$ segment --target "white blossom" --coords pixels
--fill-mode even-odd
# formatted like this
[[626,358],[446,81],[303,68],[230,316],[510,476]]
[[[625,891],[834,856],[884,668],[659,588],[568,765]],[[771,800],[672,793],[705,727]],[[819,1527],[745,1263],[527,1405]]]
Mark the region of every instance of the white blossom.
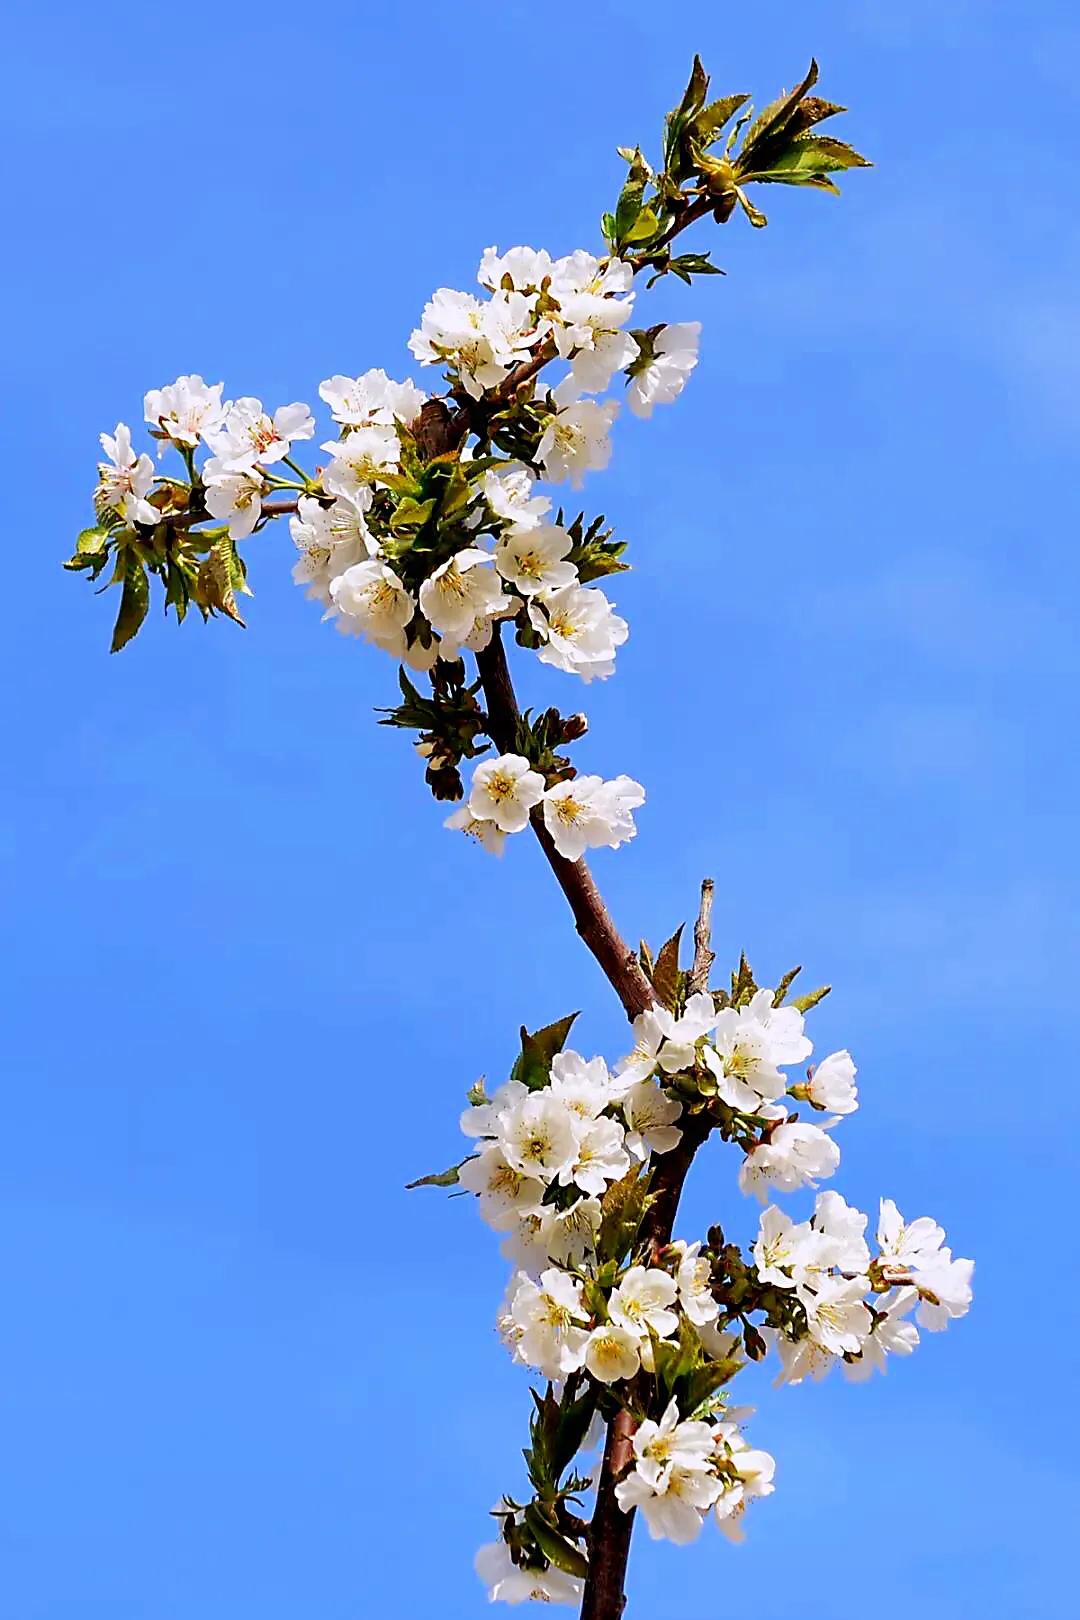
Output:
[[605,1060],[599,1056],[587,1061],[571,1049],[554,1054],[551,1065],[550,1091],[582,1122],[594,1121],[612,1101],[614,1090]]
[[618,403],[614,401],[600,403],[586,399],[567,399],[558,389],[553,397],[557,409],[546,420],[545,428],[537,447],[536,458],[543,465],[546,476],[554,482],[569,480],[573,489],[580,489],[586,471],[600,470],[607,466],[611,456],[610,429],[618,411]]
[[609,1383],[633,1377],[640,1367],[640,1343],[638,1335],[614,1323],[599,1325],[592,1331],[587,1344],[584,1364],[587,1371],[600,1382]]
[[910,1223],[905,1223],[895,1203],[889,1199],[881,1199],[880,1204],[880,1216],[876,1235],[882,1258],[892,1266],[914,1269],[935,1265],[945,1240],[945,1229],[928,1217],[921,1217]]
[[499,1143],[508,1162],[520,1172],[547,1182],[558,1177],[573,1166],[577,1156],[578,1143],[574,1117],[561,1100],[545,1089],[530,1093],[509,1108],[500,1118]]
[[680,1545],[687,1545],[698,1537],[703,1523],[705,1511],[714,1503],[721,1488],[718,1480],[710,1473],[669,1465],[651,1484],[637,1468],[616,1486],[616,1496],[623,1513],[639,1507],[652,1540],[669,1540]]
[[356,428],[378,423],[392,426],[395,420],[409,426],[416,420],[426,399],[425,394],[410,381],[395,382],[382,369],[373,369],[356,378],[337,375],[323,381],[319,387],[320,397],[330,406],[333,420],[346,428]]
[[532,1600],[546,1603],[580,1605],[583,1588],[582,1581],[561,1571],[552,1565],[542,1569],[514,1564],[505,1540],[482,1545],[475,1557],[474,1566],[479,1577],[489,1589],[488,1598],[490,1602],[501,1601],[513,1605]]
[[873,1328],[869,1336],[862,1341],[859,1357],[843,1360],[842,1370],[848,1381],[859,1382],[869,1379],[876,1370],[885,1374],[888,1355],[910,1355],[920,1342],[917,1326],[904,1318],[918,1299],[918,1290],[906,1287],[870,1301],[874,1316]]
[[717,1012],[712,996],[706,990],[690,995],[678,1020],[663,1008],[655,1009],[655,1016],[664,1032],[665,1040],[659,1052],[659,1064],[666,1074],[671,1074],[695,1068],[700,1043],[714,1030],[723,1015]]
[[543,776],[531,768],[528,760],[516,754],[505,754],[477,766],[474,772],[468,806],[474,818],[494,821],[504,832],[519,832],[528,824],[529,812],[541,800],[545,786]]
[[814,1292],[800,1291],[805,1308],[809,1335],[820,1347],[834,1354],[858,1353],[871,1328],[872,1321],[864,1299],[870,1286],[867,1277],[824,1279],[816,1281]]
[[636,1158],[644,1162],[651,1154],[662,1154],[675,1148],[681,1139],[683,1131],[673,1123],[682,1113],[682,1103],[667,1095],[653,1082],[647,1080],[636,1083],[622,1099],[621,1108],[627,1127],[626,1148]]
[[498,291],[484,302],[467,293],[440,287],[423,310],[420,327],[410,336],[409,349],[424,366],[444,362],[456,369],[467,392],[474,398],[503,381],[515,363],[526,355],[537,337],[532,300],[522,293]]
[[482,488],[484,498],[494,517],[520,531],[534,528],[541,524],[551,505],[550,497],[534,494],[537,481],[534,473],[521,463],[511,462],[501,467],[488,469],[483,475]]
[[677,1284],[668,1273],[659,1268],[636,1265],[627,1271],[609,1297],[608,1308],[611,1320],[642,1337],[647,1337],[650,1328],[662,1339],[678,1331],[678,1315],[671,1309],[677,1298]]
[[467,804],[460,807],[444,820],[443,827],[462,832],[472,839],[488,852],[501,857],[505,846],[506,834],[494,821],[475,818]]
[[512,1107],[530,1094],[528,1087],[518,1080],[508,1080],[486,1101],[467,1107],[459,1117],[459,1127],[463,1134],[470,1138],[494,1137],[498,1134],[502,1119]]
[[466,548],[440,565],[420,586],[419,599],[422,612],[438,632],[459,642],[472,634],[478,619],[487,619],[511,606],[510,599],[503,595],[498,576],[486,567],[492,560],[490,554],[477,548]]
[[868,1221],[867,1215],[849,1205],[839,1193],[827,1189],[817,1195],[813,1219],[814,1231],[825,1236],[829,1241],[833,1257],[832,1263],[844,1272],[866,1272],[871,1255],[864,1236]]
[[832,1175],[840,1162],[840,1150],[824,1130],[816,1126],[795,1122],[774,1128],[767,1141],[757,1146],[748,1154],[739,1170],[739,1186],[744,1193],[753,1193],[763,1203],[767,1201],[769,1190],[793,1191],[802,1186],[815,1186],[814,1177]]
[[771,1205],[761,1213],[758,1234],[753,1246],[752,1253],[761,1283],[780,1288],[793,1288],[802,1275],[800,1260],[813,1234],[809,1222],[795,1223],[785,1212]]
[[145,420],[168,437],[174,444],[195,448],[202,438],[220,427],[226,409],[221,400],[223,384],[207,385],[201,376],[193,374],[180,377],[166,387],[147,392],[144,399]]
[[510,1320],[522,1332],[516,1346],[518,1357],[550,1379],[558,1379],[582,1367],[589,1335],[581,1299],[582,1283],[557,1268],[547,1268],[536,1282],[524,1274],[519,1274],[509,1310]]
[[500,536],[494,552],[495,565],[501,577],[517,588],[521,595],[530,597],[540,592],[549,592],[576,583],[577,571],[574,564],[565,560],[574,543],[565,529],[553,524],[539,524],[531,527],[509,529]]
[[713,1507],[718,1528],[731,1540],[737,1542],[743,1540],[742,1519],[748,1501],[772,1494],[774,1489],[775,1460],[768,1452],[750,1447],[740,1435],[726,1433],[727,1425],[720,1425],[717,1443],[718,1463],[722,1490]]
[[810,1073],[808,1079],[795,1088],[795,1095],[808,1101],[814,1108],[843,1115],[856,1111],[858,1105],[855,1081],[856,1067],[847,1050],[842,1050],[823,1059]]
[[639,367],[633,366],[628,393],[628,402],[633,413],[642,418],[650,417],[655,405],[673,402],[683,390],[689,375],[697,363],[701,326],[699,322],[667,324],[652,340],[652,355]]
[[655,1483],[669,1466],[674,1466],[697,1472],[707,1472],[711,1465],[711,1455],[714,1444],[714,1433],[709,1425],[699,1421],[680,1421],[677,1403],[673,1397],[659,1422],[649,1419],[640,1424],[634,1435],[633,1447],[637,1468],[650,1483]]
[[717,1016],[713,1039],[715,1049],[706,1049],[704,1058],[716,1078],[719,1096],[732,1107],[750,1113],[757,1112],[762,1100],[773,1100],[783,1095],[788,1083],[779,1066],[803,1061],[813,1048],[803,1032],[803,1016],[793,1007],[773,1007],[773,990],[759,989],[745,1008],[724,1008]]
[[496,1230],[510,1230],[519,1220],[539,1209],[546,1188],[541,1180],[524,1174],[510,1165],[498,1144],[491,1144],[475,1157],[468,1160],[460,1167],[458,1178],[460,1186],[478,1195],[481,1217]]
[[914,1273],[920,1299],[917,1315],[918,1323],[930,1331],[942,1331],[947,1325],[949,1320],[965,1316],[973,1299],[972,1282],[974,1263],[971,1259],[953,1259],[950,1249],[944,1248],[933,1264],[921,1267]]
[[339,496],[328,506],[313,497],[301,496],[297,504],[297,514],[290,519],[290,533],[300,555],[292,570],[295,583],[306,587],[306,596],[330,606],[330,583],[348,568],[374,555],[377,549],[360,508],[346,496]]
[[365,511],[370,507],[373,497],[372,485],[377,482],[381,474],[397,468],[400,458],[400,442],[395,428],[378,422],[350,431],[341,441],[330,441],[320,447],[333,457],[321,476],[323,485],[330,494],[349,497]]
[[[559,311],[549,317],[557,350],[564,359],[582,350],[590,350],[607,335],[624,326],[633,311],[633,266],[617,259],[600,260],[581,249],[555,263],[552,273],[550,291]],[[637,346],[631,340],[625,364],[635,355]]]
[[596,678],[605,678],[613,674],[616,649],[626,641],[629,631],[626,621],[616,614],[610,602],[599,588],[567,585],[541,599],[533,598],[529,605],[529,621],[545,642],[537,654],[541,662],[579,676],[587,683]]
[[205,504],[210,515],[227,521],[230,534],[234,540],[242,539],[251,534],[261,514],[262,498],[268,487],[256,468],[232,468],[217,457],[210,457],[202,469],[205,491]]
[[809,1337],[793,1341],[782,1335],[777,1338],[776,1346],[781,1363],[781,1370],[775,1382],[778,1386],[787,1384],[796,1385],[809,1378],[816,1382],[823,1380],[838,1362],[839,1358]]
[[595,333],[591,346],[579,349],[572,362],[571,375],[575,390],[582,393],[601,393],[607,389],[613,376],[632,362],[638,353],[638,344],[631,334],[613,329]]
[[587,1194],[598,1195],[604,1192],[608,1183],[622,1178],[630,1169],[630,1157],[624,1145],[624,1129],[618,1121],[605,1116],[579,1125],[577,1154],[573,1164],[561,1171],[558,1180],[564,1185],[574,1184]]
[[218,459],[229,469],[249,469],[257,462],[263,465],[275,463],[287,455],[293,441],[312,439],[315,429],[314,419],[307,405],[299,402],[279,407],[271,418],[257,398],[243,397],[229,405],[222,421],[211,430],[206,428],[203,435]]
[[500,1248],[504,1256],[529,1272],[538,1272],[552,1261],[566,1265],[579,1263],[593,1252],[602,1217],[601,1203],[597,1197],[581,1197],[563,1210],[550,1204],[523,1218]]
[[154,463],[147,453],[136,455],[132,447],[130,429],[125,423],[118,423],[113,435],[100,434],[100,444],[110,460],[98,464],[100,496],[107,505],[120,513],[128,522],[155,525],[160,521],[160,512],[146,500],[154,482]]
[[630,811],[644,803],[645,794],[641,785],[624,776],[605,782],[598,776],[579,776],[569,781],[561,782],[546,791],[543,800],[544,823],[559,853],[569,860],[578,860],[586,849],[601,847],[617,848],[637,831]]
[[550,278],[553,270],[553,261],[546,250],[537,250],[527,246],[517,246],[500,255],[496,246],[490,246],[484,250],[477,276],[479,283],[493,291],[505,288],[506,279],[512,283],[511,291],[534,292],[540,289],[544,281]]
[[405,629],[415,615],[415,603],[400,579],[386,563],[371,559],[351,566],[330,582],[330,593],[333,606],[340,616],[339,625],[350,632],[359,635],[399,657],[403,656],[406,644]]
[[715,1321],[719,1313],[719,1306],[711,1291],[711,1265],[709,1259],[701,1255],[701,1245],[699,1241],[689,1245],[684,1245],[676,1276],[680,1304],[687,1318],[698,1328],[709,1322]]

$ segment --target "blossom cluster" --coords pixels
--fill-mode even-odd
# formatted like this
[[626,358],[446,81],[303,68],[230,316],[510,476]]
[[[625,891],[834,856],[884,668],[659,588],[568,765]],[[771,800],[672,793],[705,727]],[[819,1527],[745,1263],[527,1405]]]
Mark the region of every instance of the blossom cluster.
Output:
[[446,820],[446,826],[465,832],[491,852],[501,855],[507,834],[522,831],[528,826],[531,812],[540,806],[543,822],[559,855],[576,862],[587,849],[606,847],[616,848],[636,835],[632,811],[644,804],[644,789],[625,774],[606,782],[598,776],[584,775],[546,786],[544,776],[521,755],[507,754],[476,766],[467,802]]
[[[972,1262],[954,1258],[938,1225],[925,1217],[906,1225],[892,1202],[882,1200],[874,1254],[865,1238],[869,1219],[832,1190],[818,1191],[812,1214],[798,1223],[772,1203],[762,1211],[756,1239],[745,1255],[715,1227],[706,1241],[651,1243],[636,1236],[656,1166],[679,1146],[689,1121],[700,1134],[702,1119],[743,1153],[738,1185],[756,1198],[814,1188],[840,1161],[831,1130],[858,1107],[855,1065],[846,1049],[831,1053],[813,1067],[804,1014],[818,993],[787,1004],[782,990],[757,988],[743,963],[731,993],[680,989],[633,1021],[633,1048],[613,1066],[559,1046],[544,1062],[521,1065],[493,1096],[474,1091],[460,1125],[478,1149],[456,1172],[514,1268],[497,1322],[512,1359],[534,1369],[569,1401],[588,1391],[605,1417],[622,1407],[636,1411],[632,1464],[615,1486],[622,1511],[640,1509],[651,1536],[687,1543],[710,1516],[731,1539],[740,1539],[746,1504],[773,1491],[774,1460],[741,1434],[746,1412],[728,1406],[724,1387],[748,1361],[776,1354],[779,1384],[821,1378],[836,1364],[854,1381],[885,1369],[887,1355],[911,1353],[921,1326],[936,1331],[970,1307]],[[512,1514],[504,1520],[504,1541],[482,1549],[477,1566],[493,1598],[575,1602],[581,1582],[523,1545]],[[622,1246],[611,1240],[628,1207],[637,1212]],[[799,1118],[800,1103],[822,1119]]]

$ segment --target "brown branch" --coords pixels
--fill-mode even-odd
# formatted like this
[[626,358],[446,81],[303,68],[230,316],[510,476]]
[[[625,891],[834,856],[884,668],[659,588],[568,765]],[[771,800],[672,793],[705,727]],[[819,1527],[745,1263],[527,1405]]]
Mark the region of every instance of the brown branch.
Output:
[[[530,819],[533,831],[571,908],[579,935],[596,959],[618,995],[628,1017],[632,1019],[653,1004],[654,994],[636,956],[620,935],[584,860],[571,862],[559,854],[538,810],[534,810]],[[501,626],[496,624],[488,647],[476,655],[487,706],[489,735],[502,752],[514,752],[519,711],[501,638]]]
[[714,896],[714,884],[712,878],[706,878],[702,881],[699,913],[694,930],[695,955],[689,978],[690,993],[698,993],[708,989],[709,977],[716,954],[710,949],[711,933],[711,919]]
[[[584,1591],[581,1620],[619,1620],[625,1605],[625,1582],[635,1514],[621,1511],[614,1489],[632,1461],[636,1420],[620,1410],[609,1425],[589,1535],[589,1572]],[[574,913],[577,930],[607,976],[631,1019],[653,1004],[656,997],[636,957],[621,938],[584,861],[570,862],[558,853],[538,810],[532,811],[532,829]],[[641,1244],[656,1256],[671,1239],[683,1186],[696,1153],[711,1129],[707,1114],[686,1115],[680,1144],[660,1159],[652,1187],[653,1199],[641,1227]],[[489,735],[502,752],[514,751],[519,710],[500,633],[501,626],[496,624],[490,645],[476,656],[488,710]],[[713,885],[707,878],[702,886],[701,909],[695,929],[696,954],[692,973],[707,987],[710,964],[709,932]]]
[[[585,1585],[580,1620],[620,1620],[626,1603],[625,1584],[635,1513],[623,1513],[615,1494],[616,1485],[631,1463],[636,1420],[623,1410],[609,1423],[594,1512],[588,1531],[589,1571]],[[654,1004],[655,996],[637,958],[620,935],[584,861],[570,862],[559,854],[537,808],[530,816],[533,831],[571,908],[578,933],[606,975],[631,1020]],[[653,1198],[640,1229],[641,1242],[656,1256],[671,1239],[682,1190],[693,1159],[712,1128],[707,1113],[686,1114],[679,1146],[661,1157],[652,1186]],[[475,656],[487,707],[489,736],[501,752],[514,752],[519,711],[498,623],[494,624],[491,642]],[[470,431],[486,432],[488,416],[478,425],[476,402],[461,399],[451,410],[441,401],[424,407],[424,450],[430,457],[454,449]],[[709,943],[713,885],[707,878],[702,886],[701,907],[695,930],[695,955],[690,982],[694,988],[706,988],[713,957]],[[547,343],[534,357],[515,368],[491,396],[497,408],[515,395],[553,356]],[[716,207],[713,199],[704,197],[687,206],[659,246],[665,247],[681,230]],[[649,261],[633,260],[635,273]]]

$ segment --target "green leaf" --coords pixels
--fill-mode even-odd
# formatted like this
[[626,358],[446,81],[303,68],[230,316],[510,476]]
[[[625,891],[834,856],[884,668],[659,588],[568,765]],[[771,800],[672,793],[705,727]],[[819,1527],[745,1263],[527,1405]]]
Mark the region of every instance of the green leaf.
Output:
[[489,1099],[487,1095],[483,1076],[468,1089],[467,1096],[468,1103],[474,1107],[482,1106],[488,1103]]
[[627,244],[646,242],[652,239],[661,228],[661,222],[654,210],[650,207],[644,207],[638,212],[634,221],[630,228],[620,234],[620,239]]
[[797,966],[783,975],[774,992],[773,1006],[778,1009],[783,1003],[788,991],[795,979],[802,970],[801,966]]
[[540,1550],[552,1565],[570,1575],[584,1580],[588,1575],[588,1563],[583,1553],[544,1518],[537,1504],[533,1502],[525,1510],[525,1522],[535,1538]]
[[791,92],[785,92],[765,107],[752,123],[747,133],[743,149],[744,156],[757,143],[761,143],[784,129],[785,125],[808,91],[817,82],[819,71],[817,61],[813,59],[804,80]]
[[652,975],[653,987],[661,1004],[674,1013],[678,1007],[681,979],[679,967],[679,952],[683,928],[681,924],[674,934],[662,947],[656,959]]
[[696,117],[703,107],[709,84],[709,78],[704,69],[699,56],[695,54],[690,77],[685,91],[676,112],[688,121]]
[[195,584],[196,599],[212,611],[220,611],[242,627],[245,623],[236,605],[236,593],[238,589],[248,595],[244,571],[231,536],[225,535],[213,543],[207,556],[199,566]]
[[426,1186],[446,1187],[456,1185],[459,1180],[459,1169],[477,1155],[468,1155],[465,1159],[441,1172],[427,1175],[405,1185],[407,1190],[413,1190],[419,1187]]
[[791,1005],[801,1013],[805,1013],[821,1002],[831,992],[831,986],[826,985],[818,988],[807,994],[793,999]]
[[552,1058],[564,1047],[574,1022],[579,1015],[575,1012],[530,1034],[523,1025],[520,1030],[522,1050],[512,1069],[511,1078],[524,1084],[531,1089],[539,1089],[546,1085],[550,1076]]
[[553,1472],[557,1481],[579,1451],[595,1412],[597,1395],[596,1386],[590,1383],[585,1392],[578,1400],[560,1404],[556,1433],[551,1452]]
[[684,1397],[681,1408],[691,1417],[725,1384],[740,1370],[742,1364],[737,1358],[726,1358],[721,1360],[709,1360],[688,1375],[684,1387]]
[[836,192],[838,187],[827,177],[833,173],[855,168],[871,167],[870,162],[846,143],[829,137],[803,135],[793,139],[789,145],[767,157],[761,165],[752,162],[748,168],[740,164],[740,178],[745,181],[811,186]]
[[692,133],[704,150],[715,141],[721,131],[735,113],[750,100],[748,94],[738,94],[719,98],[703,108],[693,121],[691,128]]
[[149,582],[144,566],[135,554],[130,550],[125,553],[121,601],[117,619],[114,628],[110,651],[115,653],[125,646],[138,632],[147,614],[149,603]]
[[737,1007],[748,1003],[758,988],[754,979],[753,973],[744,953],[740,953],[739,971],[731,976],[731,1004]]
[[82,529],[77,538],[76,545],[76,556],[93,556],[101,554],[107,547],[111,532],[108,528],[97,526]]
[[630,1253],[636,1241],[641,1223],[649,1203],[649,1171],[633,1168],[626,1176],[608,1186],[601,1200],[601,1220],[596,1247],[599,1262],[620,1261]]

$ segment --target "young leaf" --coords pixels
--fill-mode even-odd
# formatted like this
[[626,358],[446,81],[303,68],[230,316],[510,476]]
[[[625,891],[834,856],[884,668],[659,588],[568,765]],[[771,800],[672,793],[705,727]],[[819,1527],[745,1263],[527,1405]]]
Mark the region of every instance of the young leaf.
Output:
[[789,989],[796,978],[802,970],[801,966],[797,966],[783,975],[775,989],[773,999],[773,1006],[779,1008],[783,1003]]
[[560,1404],[556,1435],[551,1449],[553,1473],[557,1481],[578,1452],[587,1432],[596,1408],[596,1387],[590,1383],[585,1392],[578,1400]]
[[441,1172],[429,1174],[407,1184],[405,1190],[412,1190],[424,1186],[434,1186],[443,1187],[452,1186],[458,1184],[460,1168],[476,1155],[467,1155],[465,1159]]
[[536,1502],[529,1504],[525,1511],[525,1522],[532,1533],[540,1550],[552,1565],[568,1574],[583,1579],[588,1575],[588,1563],[583,1553],[544,1518]]
[[136,635],[147,614],[149,602],[149,582],[144,566],[132,550],[125,554],[121,601],[117,619],[114,628],[110,651],[114,653],[120,650]]
[[601,1222],[596,1245],[598,1261],[621,1261],[633,1249],[648,1202],[649,1173],[640,1171],[635,1167],[626,1176],[608,1186],[601,1201]]
[[538,1089],[546,1085],[550,1075],[552,1059],[564,1046],[574,1022],[579,1015],[575,1012],[531,1034],[522,1025],[520,1032],[522,1050],[512,1069],[511,1078],[520,1082],[532,1089]]
[[793,999],[791,1005],[796,1008],[799,1012],[804,1013],[820,1003],[831,992],[831,986],[822,986],[807,994]]
[[682,930],[681,924],[673,936],[662,947],[656,959],[652,975],[653,988],[662,1004],[673,1012],[677,1010],[681,977],[679,967],[679,953]]
[[790,144],[775,153],[770,153],[760,166],[754,162],[748,167],[740,166],[740,178],[745,181],[811,186],[836,192],[838,188],[828,177],[831,173],[873,165],[845,142],[824,136],[804,135],[793,139]]

